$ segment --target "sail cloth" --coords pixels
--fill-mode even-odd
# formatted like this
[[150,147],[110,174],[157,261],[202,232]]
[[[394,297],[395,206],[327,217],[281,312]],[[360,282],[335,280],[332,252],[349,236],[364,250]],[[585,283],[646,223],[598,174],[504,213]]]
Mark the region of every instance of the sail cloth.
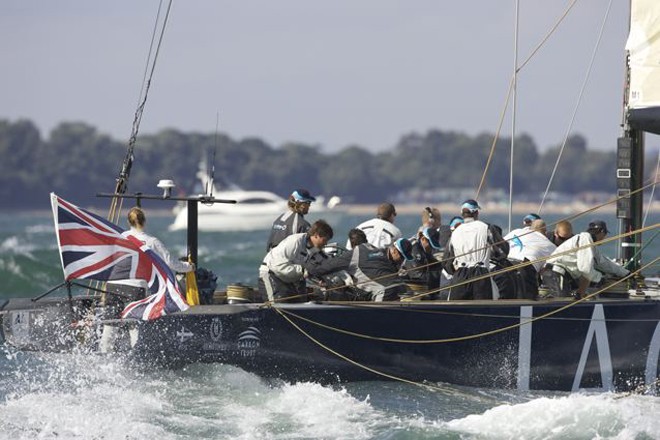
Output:
[[147,281],[151,295],[144,299],[129,303],[122,313],[122,317],[149,320],[189,308],[180,290],[173,272],[158,254],[133,236],[125,235],[122,228],[51,193],[51,201],[58,244],[65,280],[84,279],[107,281],[126,279],[141,279]]
[[630,80],[628,94],[629,122],[632,127],[641,130],[654,133],[660,133],[660,0],[633,0],[631,4],[630,19],[630,32],[626,44],[626,49],[629,54]]

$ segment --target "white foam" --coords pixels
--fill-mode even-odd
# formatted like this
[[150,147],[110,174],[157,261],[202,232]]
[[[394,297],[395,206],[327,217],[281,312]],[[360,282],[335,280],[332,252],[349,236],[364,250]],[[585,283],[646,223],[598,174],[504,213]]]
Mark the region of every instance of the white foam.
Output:
[[616,439],[649,438],[660,438],[660,419],[649,414],[660,414],[660,401],[657,397],[641,396],[630,396],[622,397],[610,394],[591,395],[575,394],[567,396],[551,398],[545,397],[514,405],[508,404],[498,406],[481,413],[450,421],[443,424],[450,430],[459,433],[494,439],[510,439],[514,438],[537,439],[602,438]]
[[[344,439],[360,439],[372,437],[372,429],[383,417],[369,405],[368,399],[362,400],[355,399],[344,390],[337,390],[312,383],[300,383],[293,385],[285,384],[281,388],[267,389],[247,401],[228,403],[221,413],[231,420],[238,438],[250,439],[255,438],[321,438]],[[253,400],[261,400],[260,405],[254,405]]]
[[24,255],[31,257],[31,252],[35,249],[35,245],[30,244],[16,236],[10,236],[5,239],[0,245],[0,253],[8,253]]
[[29,234],[55,234],[55,228],[53,223],[48,223],[46,224],[41,224],[33,225],[26,227],[25,231]]

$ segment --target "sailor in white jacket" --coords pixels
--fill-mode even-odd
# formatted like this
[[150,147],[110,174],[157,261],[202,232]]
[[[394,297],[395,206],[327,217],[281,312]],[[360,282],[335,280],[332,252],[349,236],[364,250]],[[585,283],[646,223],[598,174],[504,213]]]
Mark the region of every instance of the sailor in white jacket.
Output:
[[323,256],[322,249],[333,236],[333,229],[323,220],[317,220],[311,227],[308,232],[290,235],[269,251],[261,264],[259,272],[259,289],[262,297],[266,297],[271,301],[280,299],[287,302],[303,302],[307,301],[306,280],[306,272],[302,264]]
[[[541,259],[550,255],[556,248],[555,244],[550,241],[546,236],[546,224],[542,219],[536,218],[527,226],[510,232],[503,238],[509,242],[508,260],[514,265],[529,261],[536,261],[534,264],[522,266],[517,269],[518,281],[516,288],[517,298],[532,299],[536,299],[538,295],[538,284],[539,273],[546,263]],[[535,214],[529,214],[525,219],[531,218]]]
[[[552,253],[558,257],[549,259],[543,274],[543,281],[551,291],[562,296],[567,296],[576,288],[575,296],[579,298],[583,297],[589,284],[600,282],[604,273],[621,278],[627,276],[630,272],[601,254],[597,247],[589,245],[604,239],[608,232],[606,223],[600,219],[590,222],[586,232],[579,233],[563,243]],[[575,252],[566,252],[576,248]]]
[[[145,298],[148,290],[148,282],[143,279],[117,279],[107,283],[103,301],[104,309],[103,319],[109,319],[118,318],[127,303]],[[145,232],[146,216],[143,210],[138,207],[134,207],[129,210],[127,217],[130,229],[121,233],[125,237],[132,236],[146,245],[162,258],[165,263],[175,272],[185,273],[195,270],[194,264],[173,259],[170,253],[160,240]],[[118,328],[111,325],[104,325],[98,351],[105,353],[114,351],[118,333]],[[137,342],[138,332],[134,328],[129,331],[132,347]]]
[[[397,240],[402,237],[402,233],[398,227],[393,224],[397,214],[394,205],[390,203],[382,203],[378,208],[377,213],[377,217],[362,223],[356,227],[364,232],[367,238],[367,242],[380,249],[385,249]],[[349,250],[353,248],[348,240],[345,247]]]

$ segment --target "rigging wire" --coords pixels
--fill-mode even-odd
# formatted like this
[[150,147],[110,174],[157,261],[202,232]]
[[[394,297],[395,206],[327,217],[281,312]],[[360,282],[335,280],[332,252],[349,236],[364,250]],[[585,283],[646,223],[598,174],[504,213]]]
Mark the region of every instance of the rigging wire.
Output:
[[[572,215],[548,224],[548,227],[553,226],[562,221],[571,221],[598,210],[608,205],[615,203],[624,198],[627,198],[632,195],[645,190],[650,186],[655,186],[658,182],[654,181],[625,195],[617,197],[595,206],[577,214]],[[634,231],[616,235],[600,241],[599,245],[638,233],[650,230],[660,226],[660,223],[649,228],[644,228]],[[486,275],[476,279],[483,279],[488,278],[494,274],[495,275],[519,268],[534,263],[521,263],[510,268],[503,269],[497,272],[492,272],[491,275]],[[263,304],[268,305],[272,302],[284,301],[301,297],[302,295],[297,294],[278,299],[278,301],[268,301]],[[415,296],[411,298],[427,295],[449,289],[449,286],[443,288],[431,290]],[[426,267],[447,262],[449,258],[445,258],[419,267],[420,269]],[[454,258],[460,257],[483,251],[486,248],[479,248],[459,255],[455,255]],[[379,276],[371,281],[377,281],[393,277],[398,276],[398,273]],[[343,288],[343,285],[335,288],[327,288],[325,292],[329,292]],[[532,229],[521,236],[535,232]],[[503,241],[492,244],[496,246],[505,242]],[[651,240],[655,239],[655,235]],[[492,246],[489,243],[488,247]]]
[[[652,207],[654,199],[655,186],[653,186],[650,197],[644,217],[642,223],[643,227],[646,223],[647,219]],[[658,151],[658,156],[656,165],[656,169],[654,179],[656,181],[660,172],[660,148]]]
[[519,14],[520,0],[516,0],[515,14],[514,49],[514,65],[512,83],[512,106],[511,129],[510,156],[509,183],[509,198],[508,221],[507,231],[511,231],[513,204],[513,182],[514,160],[514,154],[516,127],[517,99],[518,53]]
[[[493,140],[489,154],[475,197],[478,200],[486,178],[494,153],[495,149],[503,124],[511,96],[514,78],[512,77],[509,83],[509,87],[496,133]],[[564,20],[578,0],[573,0],[559,19],[555,23],[547,33],[517,69],[516,73],[521,71],[531,60],[536,54],[545,44],[550,37]]]
[[581,103],[584,92],[589,78],[592,71],[595,58],[598,50],[611,8],[613,0],[610,0],[601,25],[597,40],[594,47],[589,65],[575,105],[571,119],[568,126],[558,155],[538,210],[538,213],[541,214],[545,201],[549,192],[568,140],[569,135],[574,123],[577,112]]
[[[122,164],[122,167],[116,182],[115,194],[124,194],[128,188],[128,183],[132,166],[134,159],[134,149],[140,125],[158,58],[162,44],[170,13],[173,0],[169,0],[165,14],[160,27],[160,33],[154,54],[154,42],[158,33],[162,6],[164,0],[160,0],[155,22],[144,72],[143,79],[137,106],[134,117],[126,155]],[[109,221],[116,222],[120,213],[123,198],[113,197],[108,216]]]
[[[279,307],[273,307],[278,313],[293,316],[311,324],[339,333],[360,338],[385,342],[389,342],[411,344],[438,344],[458,342],[477,339],[515,329],[534,322],[549,319],[553,316],[578,304],[583,303],[612,288],[632,278],[646,269],[655,265],[660,261],[660,257],[656,257],[653,261],[608,285],[589,294],[580,299],[571,299],[569,303],[539,316],[506,326],[482,332],[448,338],[434,339],[406,339],[376,336],[355,332],[337,327],[324,324]],[[654,320],[649,320],[643,319],[639,322],[657,322]],[[484,315],[488,318],[492,315]]]

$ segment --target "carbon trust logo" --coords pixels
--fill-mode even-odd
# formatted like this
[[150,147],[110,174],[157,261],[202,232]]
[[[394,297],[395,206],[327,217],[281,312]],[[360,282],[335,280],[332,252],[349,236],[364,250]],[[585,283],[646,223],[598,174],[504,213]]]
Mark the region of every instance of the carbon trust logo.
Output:
[[237,343],[237,347],[241,356],[244,357],[252,357],[256,354],[256,350],[260,347],[260,335],[261,333],[259,329],[251,325],[248,329],[242,332],[238,336]]

